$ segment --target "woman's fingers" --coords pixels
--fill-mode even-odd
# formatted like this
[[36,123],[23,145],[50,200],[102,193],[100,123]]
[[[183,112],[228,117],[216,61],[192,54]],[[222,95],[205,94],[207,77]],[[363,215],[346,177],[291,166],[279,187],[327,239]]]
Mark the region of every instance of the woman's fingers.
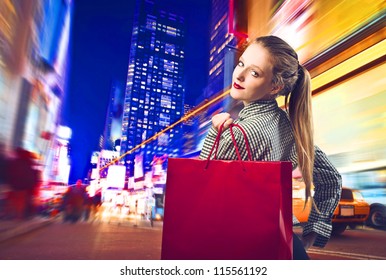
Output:
[[221,114],[214,115],[212,118],[212,125],[217,131],[224,122],[224,129],[228,128],[229,126],[233,121],[229,113],[219,113]]
[[230,118],[226,120],[224,124],[224,129],[230,128],[228,127],[233,123],[233,119],[231,118]]

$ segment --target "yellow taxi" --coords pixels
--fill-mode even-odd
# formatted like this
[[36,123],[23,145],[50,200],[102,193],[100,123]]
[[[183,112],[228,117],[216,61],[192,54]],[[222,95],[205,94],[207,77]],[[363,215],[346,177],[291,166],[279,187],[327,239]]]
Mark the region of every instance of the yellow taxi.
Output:
[[[347,227],[354,228],[358,225],[364,225],[367,218],[368,218],[370,211],[370,206],[364,199],[362,195],[359,191],[351,189],[347,187],[342,187],[342,194],[338,206],[334,212],[332,220],[333,229],[332,234],[337,235],[341,234],[345,231]],[[303,223],[307,221],[311,207],[310,201],[308,201],[306,207],[304,207],[305,197],[305,185],[301,178],[294,179],[293,180],[293,213],[300,222]],[[311,190],[313,196],[313,189],[312,191]]]

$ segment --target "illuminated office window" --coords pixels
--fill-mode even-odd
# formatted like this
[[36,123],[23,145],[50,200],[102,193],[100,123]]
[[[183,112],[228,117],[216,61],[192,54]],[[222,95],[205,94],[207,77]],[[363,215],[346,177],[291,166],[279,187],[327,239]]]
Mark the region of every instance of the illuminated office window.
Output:
[[166,60],[165,58],[164,63],[164,69],[165,71],[173,73],[174,67],[174,62],[169,60]]
[[152,30],[156,30],[156,24],[157,26],[156,20],[151,18],[147,18],[146,27],[147,29]]
[[173,55],[175,55],[175,52],[176,48],[174,44],[166,43],[165,46],[165,53]]
[[169,115],[164,113],[160,113],[159,120],[159,125],[163,126],[167,126],[170,125],[170,117]]
[[169,35],[176,37],[177,33],[176,35],[177,31],[176,33],[176,28],[168,26],[166,28],[166,33]]
[[173,85],[173,79],[167,77],[163,77],[162,80],[162,87],[165,89],[170,89],[168,90],[172,89]]
[[161,106],[165,108],[171,108],[171,97],[167,95],[161,95]]

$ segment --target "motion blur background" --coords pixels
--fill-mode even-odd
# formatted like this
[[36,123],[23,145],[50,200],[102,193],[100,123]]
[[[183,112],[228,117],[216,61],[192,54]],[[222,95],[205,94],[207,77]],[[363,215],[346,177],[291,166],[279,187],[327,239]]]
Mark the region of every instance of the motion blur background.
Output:
[[[294,0],[290,1],[242,0],[207,0],[201,11],[207,18],[204,26],[198,25],[191,13],[200,12],[200,6],[191,6],[195,1],[169,1],[163,9],[167,10],[178,2],[177,9],[186,19],[187,24],[186,41],[193,40],[190,36],[196,25],[203,39],[204,55],[186,47],[185,52],[186,60],[198,57],[204,71],[195,74],[205,76],[202,92],[190,93],[189,82],[173,86],[182,86],[186,95],[181,101],[187,109],[182,113],[197,112],[181,125],[180,139],[166,138],[166,146],[173,147],[173,153],[165,151],[148,155],[157,159],[164,155],[169,156],[191,157],[200,150],[203,138],[208,128],[211,115],[222,110],[237,112],[239,108],[225,93],[230,84],[230,75],[238,55],[249,40],[259,35],[274,34],[282,38],[295,48],[299,55],[299,60],[310,72],[312,79],[315,143],[323,149],[343,176],[343,185],[361,190],[366,200],[372,203],[386,204],[386,129],[385,0]],[[41,173],[41,187],[46,187],[52,182],[67,184],[81,178],[88,182],[97,182],[95,188],[108,176],[100,174],[102,153],[104,164],[113,162],[129,150],[119,150],[119,143],[113,146],[109,155],[104,144],[107,140],[100,136],[105,135],[111,88],[104,89],[102,94],[94,97],[105,105],[97,107],[90,103],[75,103],[79,96],[84,94],[92,97],[96,93],[75,91],[76,85],[68,86],[75,80],[79,83],[93,83],[86,73],[77,72],[77,78],[71,74],[75,72],[72,52],[76,52],[76,59],[82,59],[81,49],[72,48],[72,35],[79,26],[74,25],[78,0],[0,0],[0,141],[2,153],[11,159],[17,146],[30,152],[36,167]],[[104,119],[98,127],[83,117],[77,117],[78,110],[70,123],[63,115],[65,107],[79,106],[90,114],[101,114]],[[162,184],[158,176],[168,168],[166,164],[153,163],[150,182]],[[128,22],[132,20],[135,6],[143,2],[162,5],[162,1],[138,1],[127,5]],[[80,130],[89,131],[91,126],[94,130],[81,144],[73,142]],[[123,188],[147,189],[146,184],[132,186],[128,181],[134,172],[126,172],[126,184]],[[133,48],[128,40],[127,55],[122,58],[127,66]],[[126,99],[131,97],[125,85],[130,80],[125,80],[120,88]],[[102,13],[98,21],[112,21],[115,14],[106,14],[105,18]],[[76,153],[88,152],[81,162],[75,162]],[[174,118],[157,131],[165,130],[179,119]],[[125,37],[129,38],[134,29],[129,22]],[[90,63],[90,67],[104,68],[103,63]],[[106,1],[103,5],[109,6],[111,2],[119,8],[119,1]],[[117,161],[117,165],[121,164],[133,169],[133,164]],[[149,138],[162,136],[155,131]],[[92,13],[94,1],[88,1]],[[137,160],[142,160],[137,153],[133,153]],[[114,44],[113,39],[102,44]],[[119,119],[121,128],[124,115]],[[84,32],[101,32],[90,29]],[[184,68],[190,68],[189,63],[185,63]],[[195,79],[183,77],[183,81]],[[125,79],[128,66],[123,73]],[[83,49],[85,58],[87,50]]]

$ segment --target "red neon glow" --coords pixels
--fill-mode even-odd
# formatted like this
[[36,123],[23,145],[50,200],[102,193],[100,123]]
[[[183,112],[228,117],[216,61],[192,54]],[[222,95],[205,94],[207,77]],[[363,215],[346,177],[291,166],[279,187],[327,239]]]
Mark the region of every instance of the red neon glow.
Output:
[[232,34],[240,38],[248,38],[248,35],[244,33],[238,31],[234,29],[234,0],[229,0],[229,9],[228,26],[229,34]]

